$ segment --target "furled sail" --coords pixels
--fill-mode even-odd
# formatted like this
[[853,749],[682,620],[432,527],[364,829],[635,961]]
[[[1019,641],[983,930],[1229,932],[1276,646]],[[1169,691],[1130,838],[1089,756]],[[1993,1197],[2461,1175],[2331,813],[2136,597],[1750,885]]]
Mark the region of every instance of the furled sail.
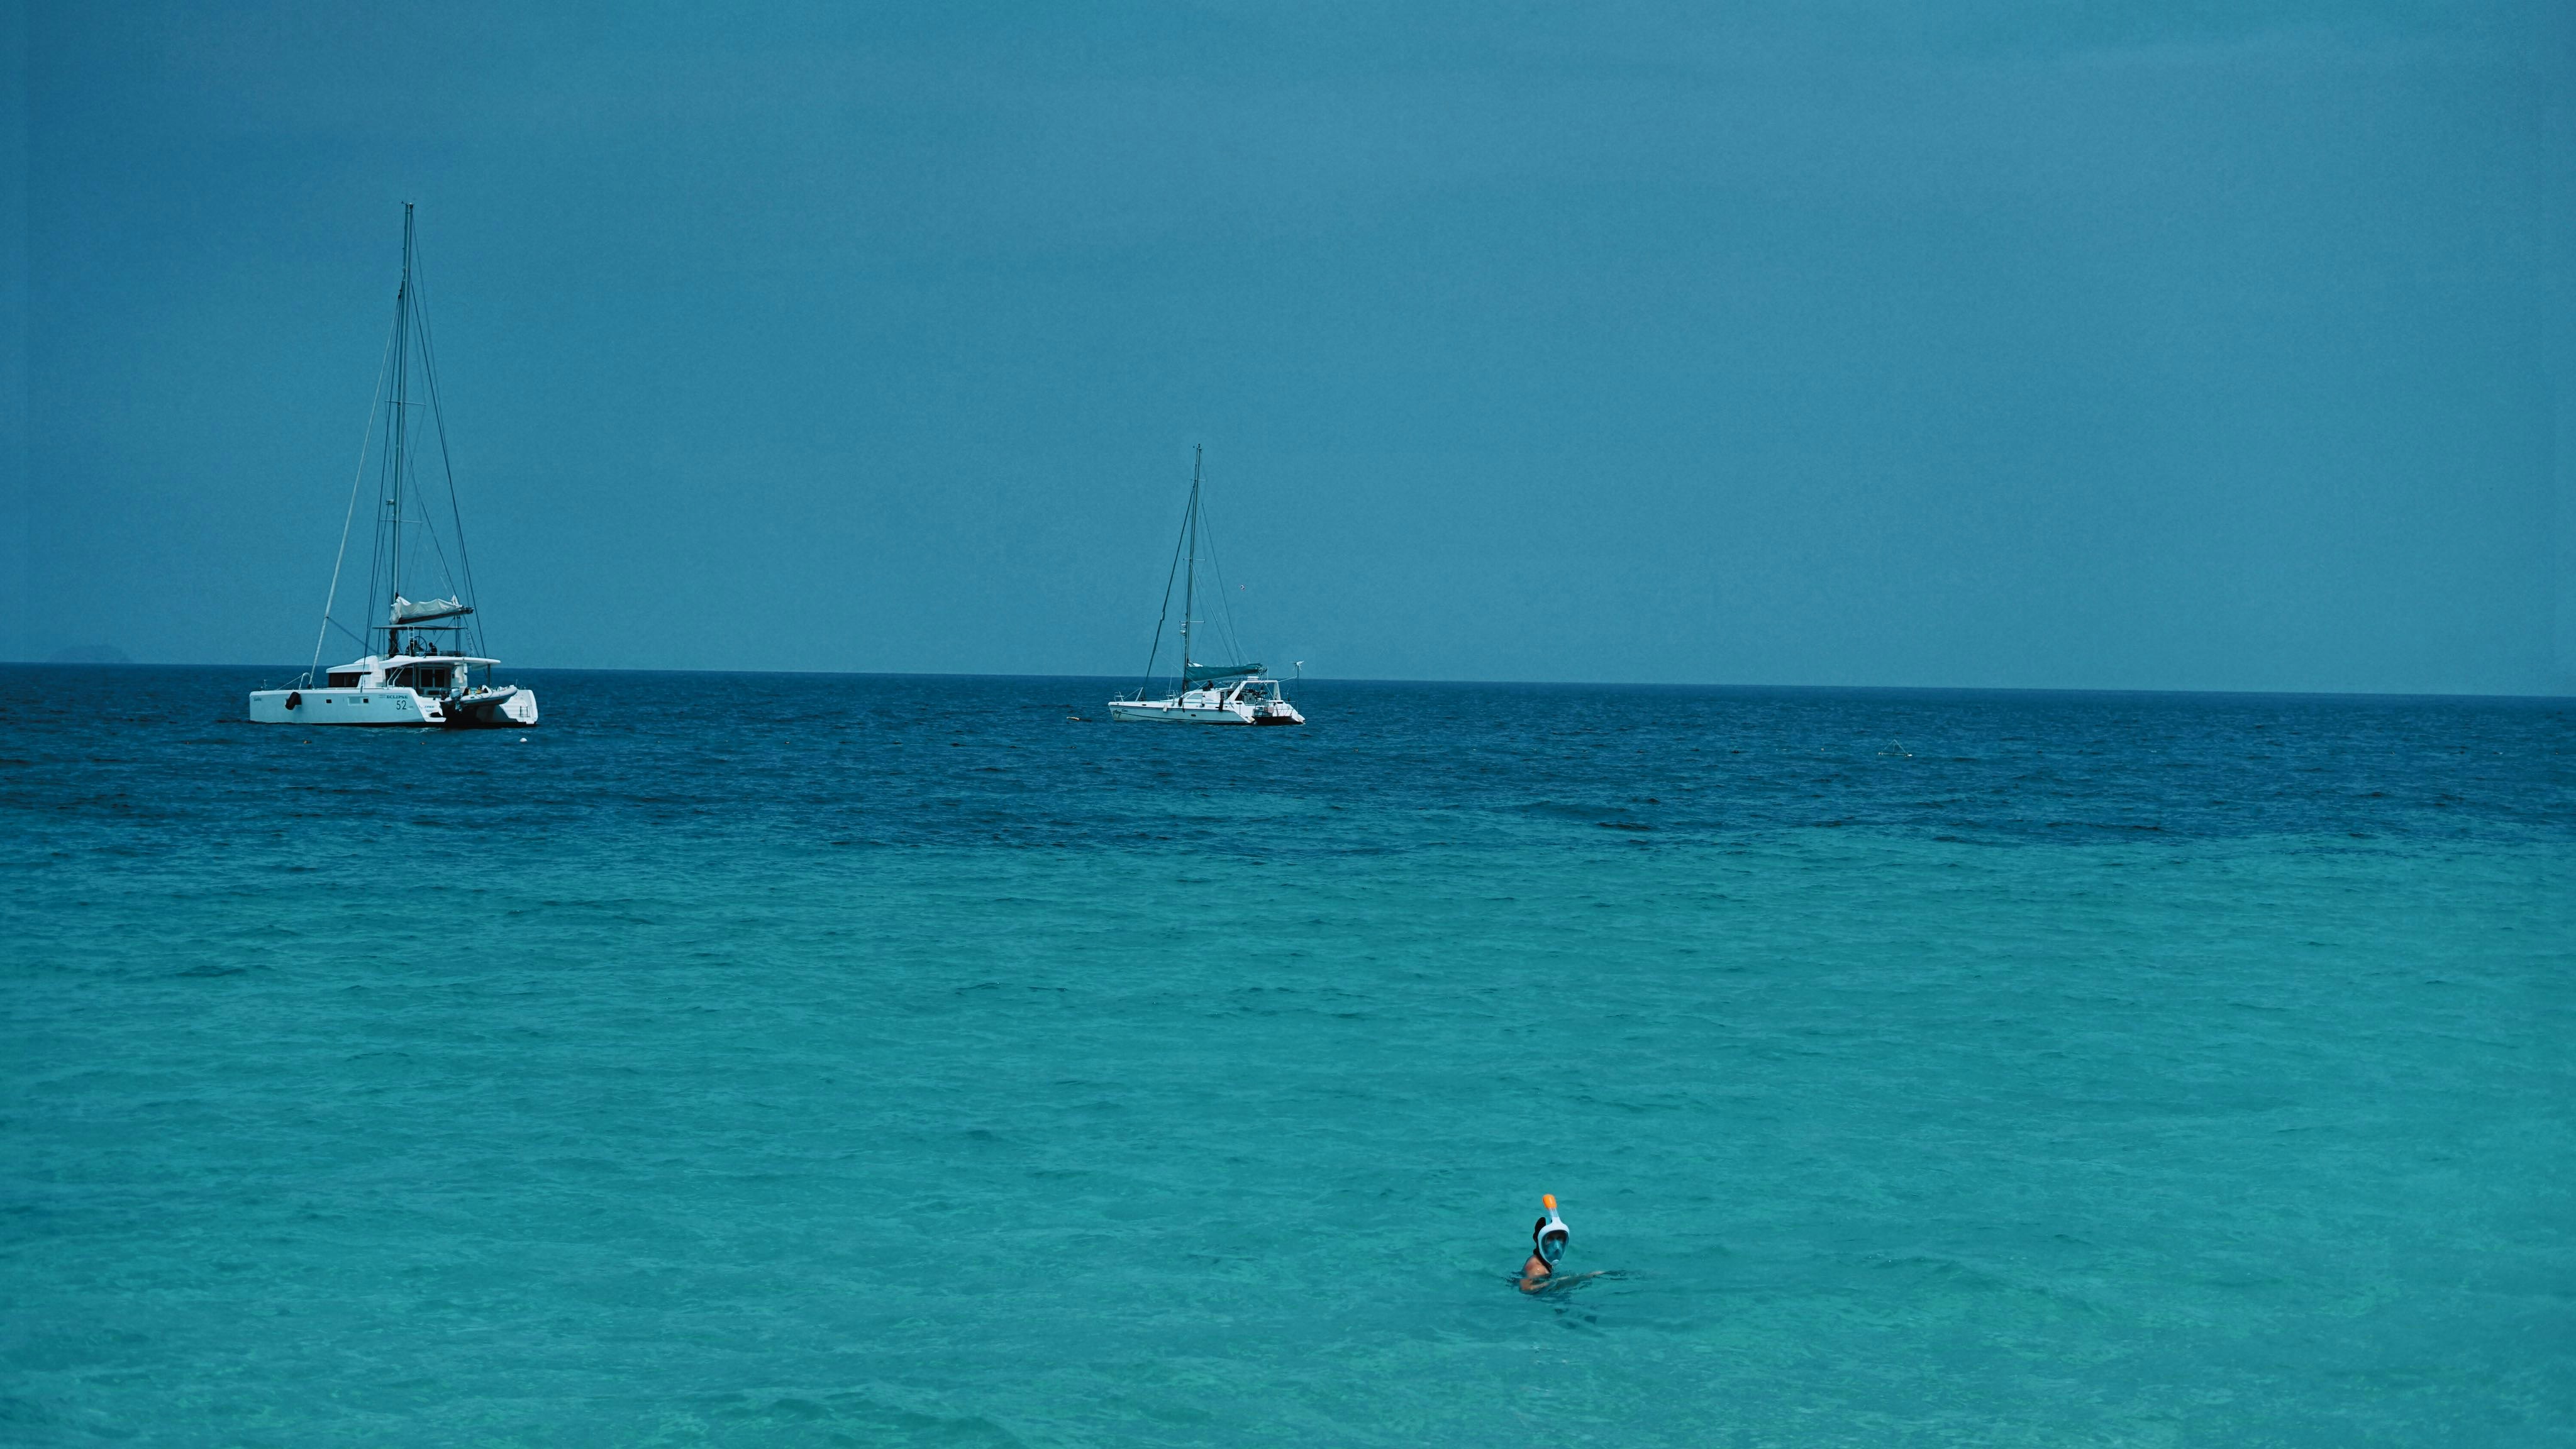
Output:
[[398,595],[394,599],[391,614],[391,624],[401,626],[473,613],[472,607],[464,605],[455,597],[422,601],[412,601]]
[[1192,664],[1185,671],[1187,679],[1191,681],[1211,681],[1258,675],[1264,667],[1258,663],[1247,664],[1223,666]]

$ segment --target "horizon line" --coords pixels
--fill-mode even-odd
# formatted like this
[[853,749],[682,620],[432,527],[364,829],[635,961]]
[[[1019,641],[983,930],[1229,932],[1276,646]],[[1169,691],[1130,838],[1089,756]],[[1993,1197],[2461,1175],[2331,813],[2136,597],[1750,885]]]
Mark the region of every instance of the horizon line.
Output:
[[[2576,687],[2554,695],[2480,692],[2166,688],[2150,687],[1742,683],[1559,679],[1450,679],[1308,675],[1287,682],[1384,686],[1844,693],[2184,696],[2358,700],[2451,700],[2576,702]],[[1039,681],[1090,684],[1131,684],[1135,676],[951,671],[655,668],[527,665],[518,667],[550,673],[667,674],[841,678]],[[0,668],[240,670],[282,669],[302,673],[300,666],[134,661],[117,662],[0,660]]]

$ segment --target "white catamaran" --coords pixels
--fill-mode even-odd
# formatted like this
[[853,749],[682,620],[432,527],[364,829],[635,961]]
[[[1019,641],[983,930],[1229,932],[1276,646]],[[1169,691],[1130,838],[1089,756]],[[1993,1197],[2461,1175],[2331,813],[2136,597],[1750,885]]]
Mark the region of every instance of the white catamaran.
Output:
[[[1220,611],[1228,609],[1221,572],[1216,571],[1213,542],[1204,529],[1201,466],[1203,450],[1194,453],[1193,477],[1185,515],[1144,681],[1132,698],[1114,699],[1107,704],[1113,720],[1188,724],[1276,726],[1304,724],[1304,717],[1289,703],[1278,680],[1262,676],[1262,664],[1207,665],[1195,661],[1193,647],[1198,625],[1208,622],[1194,618],[1198,566],[1203,544],[1218,586]],[[1179,667],[1173,694],[1148,699],[1162,641],[1172,584],[1181,581],[1185,608],[1179,626]],[[1238,654],[1229,620],[1224,627],[1230,651]]]
[[[494,682],[495,659],[482,655],[472,587],[433,365],[434,351],[418,284],[412,203],[404,204],[402,272],[392,329],[378,381],[378,399],[391,396],[379,422],[373,405],[311,667],[288,688],[255,690],[248,699],[253,722],[361,726],[525,727],[539,719],[534,691]],[[369,595],[358,629],[341,623],[333,615],[357,499],[371,457],[376,461],[377,495]],[[334,627],[367,649],[382,635],[383,650],[331,669],[315,687],[321,653]],[[438,469],[450,504],[448,526],[440,529],[415,451],[424,438],[435,444]],[[404,590],[431,576],[442,580],[443,595],[413,600]],[[427,402],[418,404],[409,397],[416,367]]]

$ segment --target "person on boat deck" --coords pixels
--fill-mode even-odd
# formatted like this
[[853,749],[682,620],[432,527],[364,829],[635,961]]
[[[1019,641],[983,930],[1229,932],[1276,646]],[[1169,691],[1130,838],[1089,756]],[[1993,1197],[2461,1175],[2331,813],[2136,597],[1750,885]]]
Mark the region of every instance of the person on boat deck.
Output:
[[1519,1289],[1524,1292],[1536,1292],[1550,1280],[1570,1240],[1570,1230],[1558,1214],[1556,1199],[1550,1193],[1542,1196],[1543,1214],[1534,1225],[1532,1235],[1533,1247],[1522,1268]]

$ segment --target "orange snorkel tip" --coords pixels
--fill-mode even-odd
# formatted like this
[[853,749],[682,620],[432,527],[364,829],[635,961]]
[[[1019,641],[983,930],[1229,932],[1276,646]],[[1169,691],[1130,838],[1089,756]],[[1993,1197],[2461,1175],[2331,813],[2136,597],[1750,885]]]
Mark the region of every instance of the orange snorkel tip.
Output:
[[1552,1194],[1542,1194],[1542,1201],[1544,1209],[1550,1212],[1557,1211],[1557,1202]]

